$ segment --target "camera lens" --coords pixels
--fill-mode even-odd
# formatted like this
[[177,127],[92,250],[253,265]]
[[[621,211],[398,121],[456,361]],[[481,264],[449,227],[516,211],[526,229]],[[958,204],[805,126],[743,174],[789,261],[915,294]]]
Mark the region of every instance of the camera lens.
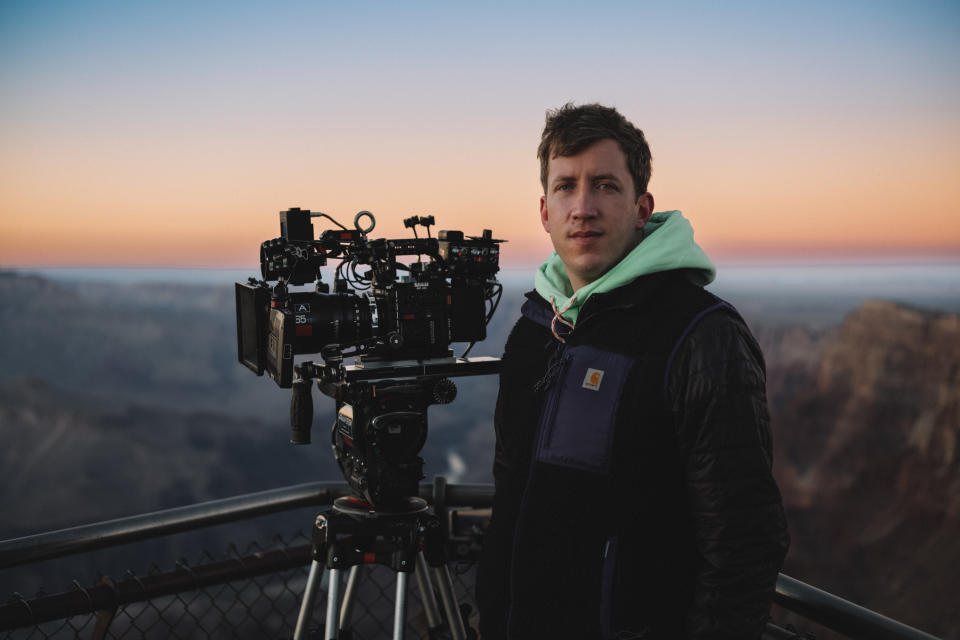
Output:
[[366,298],[351,294],[326,294],[310,292],[291,293],[290,307],[294,321],[297,353],[318,353],[326,345],[335,344],[348,345],[369,337],[372,329],[370,305]]

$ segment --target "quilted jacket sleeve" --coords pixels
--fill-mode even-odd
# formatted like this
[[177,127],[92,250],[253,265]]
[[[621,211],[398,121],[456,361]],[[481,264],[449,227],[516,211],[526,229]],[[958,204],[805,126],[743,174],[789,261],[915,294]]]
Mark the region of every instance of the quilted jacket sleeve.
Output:
[[761,638],[776,581],[789,541],[780,493],[772,475],[772,447],[765,387],[765,367],[759,347],[740,317],[723,311],[710,314],[699,322],[680,347],[668,374],[667,399],[677,423],[679,443],[685,459],[688,503],[702,563],[696,580],[693,605],[686,618],[689,639]]

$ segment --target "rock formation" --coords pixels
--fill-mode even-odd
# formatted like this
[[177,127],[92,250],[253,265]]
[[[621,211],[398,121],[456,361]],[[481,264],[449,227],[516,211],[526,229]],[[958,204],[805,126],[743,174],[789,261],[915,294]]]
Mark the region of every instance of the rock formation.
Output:
[[[960,466],[957,459],[957,440],[960,429],[960,315],[940,314],[872,300],[850,314],[838,329],[825,337],[808,336],[810,349],[791,352],[780,340],[780,352],[767,353],[771,364],[770,389],[777,460],[775,466],[788,511],[793,540],[784,572],[885,614],[944,637],[960,637],[960,616],[955,608],[956,567],[960,565]],[[811,355],[819,362],[810,368]]]

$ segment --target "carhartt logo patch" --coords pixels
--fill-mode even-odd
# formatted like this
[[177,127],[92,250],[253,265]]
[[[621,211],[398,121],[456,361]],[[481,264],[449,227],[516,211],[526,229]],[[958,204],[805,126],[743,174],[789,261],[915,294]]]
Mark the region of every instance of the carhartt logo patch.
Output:
[[598,390],[600,386],[604,373],[602,370],[588,368],[583,383],[581,387],[592,390]]

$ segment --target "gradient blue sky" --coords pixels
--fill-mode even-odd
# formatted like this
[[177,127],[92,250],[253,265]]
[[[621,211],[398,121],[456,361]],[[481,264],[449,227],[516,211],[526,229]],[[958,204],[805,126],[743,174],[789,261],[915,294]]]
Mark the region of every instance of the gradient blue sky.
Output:
[[[400,216],[434,212],[442,226],[489,227],[514,241],[514,259],[537,261],[550,247],[537,219],[538,176],[535,149],[545,110],[570,100],[612,103],[645,130],[654,152],[653,192],[659,209],[681,208],[694,222],[699,241],[714,255],[960,255],[960,4],[954,2],[730,3],[551,3],[447,5],[438,3],[12,2],[0,3],[0,264],[237,264],[276,228],[276,210],[300,205],[348,217],[361,208],[377,212],[382,235],[401,234]],[[47,252],[28,248],[37,236],[49,239]]]

